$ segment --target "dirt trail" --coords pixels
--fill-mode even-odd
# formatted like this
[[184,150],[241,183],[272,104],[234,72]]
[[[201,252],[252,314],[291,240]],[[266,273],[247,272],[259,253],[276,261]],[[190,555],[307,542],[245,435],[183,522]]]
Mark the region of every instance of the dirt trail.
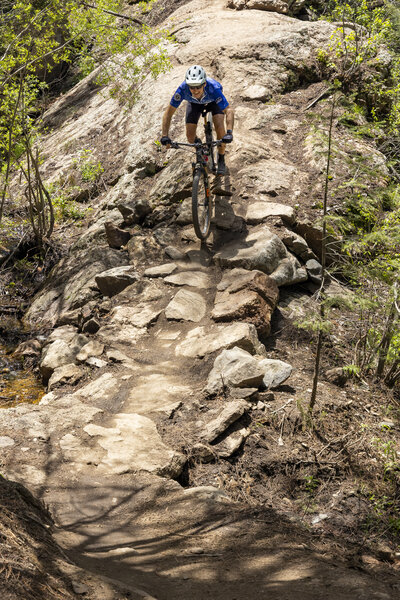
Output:
[[[23,414],[17,414],[20,440],[8,459],[7,474],[34,485],[36,491],[49,506],[58,526],[56,539],[74,561],[88,572],[122,584],[119,594],[97,588],[88,578],[88,596],[94,600],[154,598],[158,600],[265,600],[375,600],[394,600],[399,597],[392,578],[379,579],[335,553],[335,543],[306,530],[303,525],[266,506],[231,502],[217,476],[211,486],[187,487],[187,473],[179,468],[186,459],[185,436],[192,441],[214,413],[224,406],[226,398],[208,399],[203,391],[217,351],[224,346],[212,345],[208,334],[216,332],[213,343],[231,323],[217,325],[210,317],[222,271],[214,257],[232,241],[245,243],[253,227],[268,225],[279,238],[284,226],[279,215],[261,213],[271,201],[306,214],[319,189],[315,183],[317,171],[305,166],[303,141],[308,130],[303,108],[322,91],[320,84],[304,86],[268,105],[263,99],[245,100],[235,89],[248,69],[255,82],[264,68],[254,57],[254,44],[263,49],[267,35],[276,59],[279,36],[296,32],[293,54],[305,34],[303,24],[277,14],[226,11],[226,2],[196,0],[180,8],[174,17],[174,25],[182,25],[174,58],[173,82],[178,81],[184,64],[204,59],[217,76],[227,76],[225,89],[237,103],[234,146],[228,150],[229,174],[225,183],[235,192],[229,201],[217,196],[212,235],[202,248],[190,228],[171,225],[171,238],[185,259],[175,261],[165,256],[161,264],[175,263],[173,283],[166,277],[145,275],[152,259],[138,269],[141,281],[115,297],[94,339],[105,343],[107,353],[115,353],[90,381],[62,388],[29,415],[33,419],[47,418],[51,430],[52,407],[65,421],[65,429],[51,432],[41,447],[40,431],[31,432]],[[179,178],[180,170],[171,171],[185,156],[170,158],[170,165],[163,172]],[[310,349],[299,348],[296,360],[306,362]],[[170,304],[182,290],[190,292],[178,306]],[[166,76],[161,81],[163,92],[173,86]],[[176,426],[173,417],[178,412],[186,417]],[[155,119],[154,112],[143,119],[142,127]],[[182,137],[182,124],[177,122],[173,133]],[[277,78],[286,78],[286,65]],[[186,285],[194,273],[193,285]]]

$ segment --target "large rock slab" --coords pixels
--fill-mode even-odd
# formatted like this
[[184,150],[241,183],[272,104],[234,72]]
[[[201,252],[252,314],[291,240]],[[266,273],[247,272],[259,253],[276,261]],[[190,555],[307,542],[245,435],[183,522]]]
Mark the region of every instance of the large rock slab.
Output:
[[294,165],[288,164],[275,159],[265,159],[253,164],[249,164],[240,170],[238,175],[240,176],[242,185],[253,197],[257,197],[261,195],[266,195],[270,197],[276,197],[281,193],[291,190],[297,171]]
[[52,271],[43,290],[36,295],[25,317],[26,321],[35,325],[35,327],[39,325],[54,326],[61,314],[85,305],[99,293],[95,280],[95,276],[102,272],[126,263],[126,258],[122,252],[110,248],[96,247],[71,253],[60,261]]
[[165,309],[165,315],[168,320],[182,320],[196,322],[201,321],[205,314],[206,310],[206,303],[203,297],[199,294],[186,289],[180,289]]
[[257,388],[262,384],[265,370],[259,360],[246,351],[241,348],[235,347],[234,348],[225,350],[216,358],[213,368],[209,375],[207,383],[207,391],[210,393],[217,393],[223,390],[225,386],[229,387],[250,388]]
[[166,412],[173,409],[179,402],[184,401],[191,395],[193,388],[185,385],[178,380],[176,374],[151,372],[151,373],[141,375],[140,377],[135,377],[134,384],[131,388],[123,409],[143,415],[147,415],[151,413]]
[[221,281],[218,285],[214,308],[211,314],[215,321],[222,321],[241,320],[254,324],[260,334],[268,335],[270,331],[270,324],[271,316],[277,304],[279,296],[279,290],[275,280],[258,270],[249,271],[245,269],[234,268],[225,272]]
[[298,13],[306,3],[306,0],[296,0],[292,1],[288,0],[228,0],[227,7],[237,10],[250,9],[269,11],[287,15],[287,14],[294,15]]
[[177,477],[181,473],[186,460],[184,456],[173,451],[163,443],[154,422],[142,415],[134,414],[118,413],[112,420],[110,428],[92,424],[87,425],[84,430],[88,435],[98,437],[97,442],[107,453],[99,465],[98,470],[102,472],[118,474],[133,472],[144,471],[171,478]]
[[307,280],[307,273],[305,269],[301,267],[297,259],[289,253],[281,240],[265,226],[247,234],[245,238],[233,241],[228,244],[219,252],[215,256],[215,260],[221,267],[226,268],[240,267],[249,270],[259,270],[267,274],[276,281],[278,286],[289,285],[302,282]]
[[121,383],[120,379],[109,373],[104,373],[104,374],[90,382],[86,385],[75,392],[72,396],[80,400],[83,399],[93,405],[109,406],[111,400],[116,399],[117,403],[121,401],[119,394]]
[[258,224],[270,217],[280,217],[285,222],[289,224],[293,224],[295,220],[295,213],[293,207],[282,204],[271,202],[267,202],[253,202],[248,207],[245,219],[249,224]]
[[133,283],[138,280],[139,276],[132,266],[128,265],[114,268],[103,272],[99,274],[95,277],[95,281],[101,293],[105,296],[113,296],[117,294]]
[[231,348],[235,346],[242,348],[253,354],[265,355],[265,347],[260,343],[255,326],[247,323],[233,323],[229,325],[219,325],[204,327],[198,327],[190,331],[185,338],[176,348],[176,354],[191,357],[201,357],[224,348]]

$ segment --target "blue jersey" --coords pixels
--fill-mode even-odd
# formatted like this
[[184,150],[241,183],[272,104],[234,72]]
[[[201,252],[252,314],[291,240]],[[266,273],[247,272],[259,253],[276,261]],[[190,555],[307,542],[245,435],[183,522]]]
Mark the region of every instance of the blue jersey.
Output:
[[170,103],[173,107],[178,108],[183,100],[197,104],[207,104],[215,101],[223,111],[229,104],[223,93],[222,94],[223,89],[221,84],[213,79],[207,77],[203,96],[199,101],[192,96],[188,85],[184,82],[178,87],[172,98]]

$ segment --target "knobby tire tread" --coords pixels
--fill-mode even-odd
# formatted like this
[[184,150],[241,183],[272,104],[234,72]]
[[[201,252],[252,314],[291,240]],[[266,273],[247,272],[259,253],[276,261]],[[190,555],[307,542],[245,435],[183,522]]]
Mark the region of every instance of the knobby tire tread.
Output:
[[[192,216],[194,229],[198,238],[202,240],[206,239],[209,233],[211,218],[211,195],[210,191],[207,198],[207,190],[208,186],[206,173],[202,170],[196,170],[193,177],[192,198]],[[199,216],[199,202],[205,202],[205,223],[202,227]],[[199,186],[200,188],[200,194],[205,196],[199,198]],[[199,184],[203,180],[204,188]]]

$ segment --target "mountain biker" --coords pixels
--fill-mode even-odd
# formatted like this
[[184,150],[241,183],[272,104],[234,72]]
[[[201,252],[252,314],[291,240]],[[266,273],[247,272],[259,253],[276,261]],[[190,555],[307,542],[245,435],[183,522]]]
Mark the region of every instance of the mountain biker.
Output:
[[[193,65],[187,70],[184,81],[177,89],[163,115],[161,144],[169,148],[171,143],[169,132],[172,117],[183,100],[187,100],[186,119],[186,135],[189,143],[195,143],[197,124],[203,109],[212,113],[217,139],[221,139],[224,143],[218,147],[218,158],[217,175],[225,175],[225,144],[232,142],[233,138],[234,110],[230,106],[222,91],[222,85],[214,79],[207,77],[204,69],[199,65]],[[225,115],[227,128],[225,131]]]

